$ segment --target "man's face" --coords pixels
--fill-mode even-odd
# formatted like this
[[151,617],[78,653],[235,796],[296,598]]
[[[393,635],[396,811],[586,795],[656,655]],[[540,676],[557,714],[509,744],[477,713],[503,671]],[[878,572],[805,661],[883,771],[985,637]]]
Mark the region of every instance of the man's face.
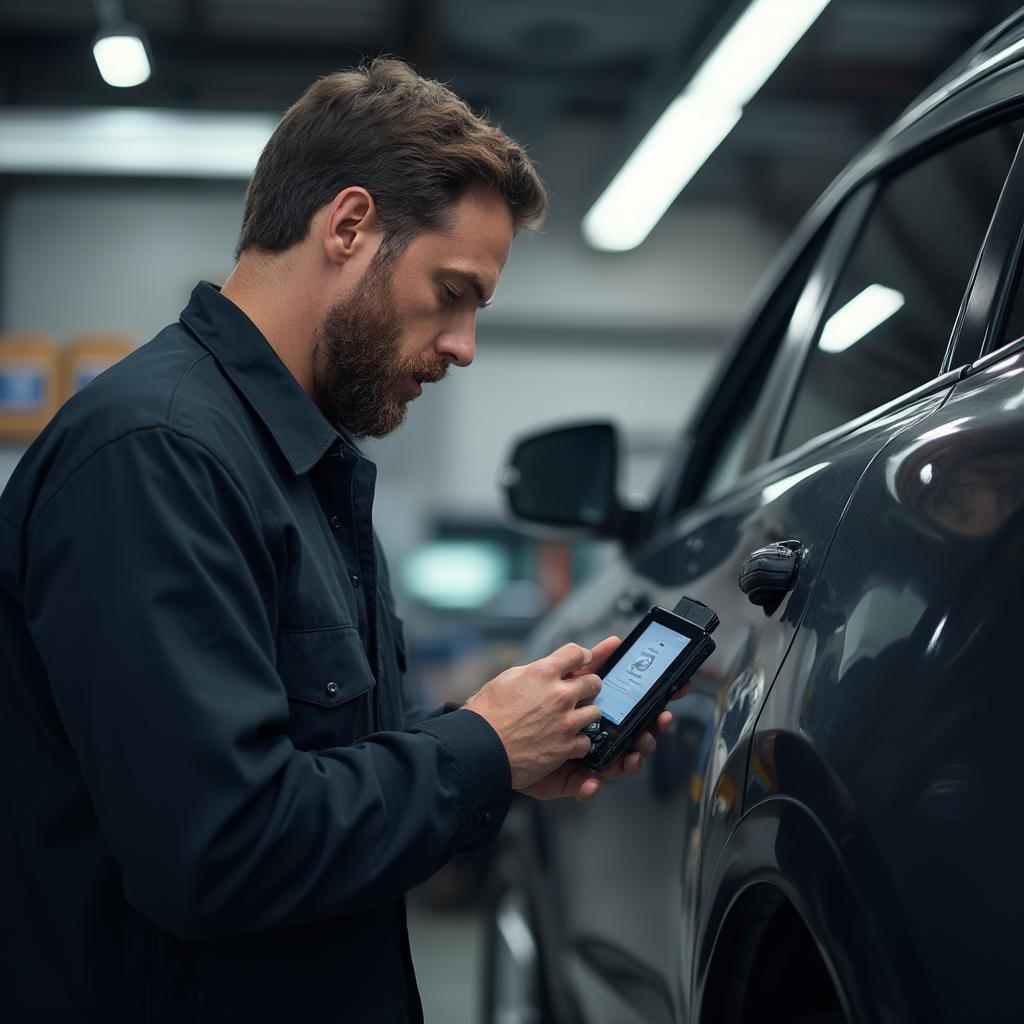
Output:
[[489,301],[505,263],[512,238],[512,218],[505,201],[481,188],[472,188],[456,204],[447,230],[419,234],[395,260],[372,262],[351,293],[331,306],[317,329],[314,399],[328,420],[358,437],[381,437],[394,431],[405,419],[407,403],[422,393],[422,383],[441,381],[451,364],[467,366],[474,357],[476,312]]

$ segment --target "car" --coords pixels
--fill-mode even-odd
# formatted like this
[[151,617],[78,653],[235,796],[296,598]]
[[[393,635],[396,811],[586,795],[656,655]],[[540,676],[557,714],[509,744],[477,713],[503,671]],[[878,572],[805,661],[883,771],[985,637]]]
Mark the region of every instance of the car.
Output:
[[[1024,988],[1019,979],[1024,789],[1024,289],[1020,276],[1024,243],[1024,11],[985,37],[840,175],[800,225],[770,273],[707,400],[668,453],[657,495],[645,509],[626,508],[616,495],[618,434],[608,423],[579,424],[522,439],[503,474],[511,507],[521,521],[619,541],[619,555],[543,620],[525,645],[526,661],[571,640],[590,645],[613,633],[623,637],[652,604],[671,608],[685,595],[718,612],[717,649],[694,677],[692,692],[673,705],[676,720],[640,773],[608,785],[593,803],[517,801],[503,829],[487,896],[484,1019],[492,1024],[769,1024],[1024,1021]],[[780,541],[797,551],[796,572],[779,580],[770,599],[740,590],[739,571],[751,552]]]

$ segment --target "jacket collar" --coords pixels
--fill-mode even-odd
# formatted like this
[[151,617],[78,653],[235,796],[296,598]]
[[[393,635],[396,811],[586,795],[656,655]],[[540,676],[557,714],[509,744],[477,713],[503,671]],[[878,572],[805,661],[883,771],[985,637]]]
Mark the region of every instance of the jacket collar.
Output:
[[202,280],[193,290],[189,303],[180,316],[182,323],[212,355],[266,426],[296,475],[306,474],[331,448],[338,446],[358,456],[358,449],[332,426],[305,392],[266,339],[248,317],[213,284]]

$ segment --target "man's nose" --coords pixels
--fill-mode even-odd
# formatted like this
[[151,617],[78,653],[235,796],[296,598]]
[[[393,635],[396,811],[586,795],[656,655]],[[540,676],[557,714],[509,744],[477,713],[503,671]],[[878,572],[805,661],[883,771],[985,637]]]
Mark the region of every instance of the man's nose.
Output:
[[458,328],[447,331],[438,338],[437,351],[441,354],[447,356],[456,365],[462,367],[470,365],[475,355],[475,318],[457,326]]

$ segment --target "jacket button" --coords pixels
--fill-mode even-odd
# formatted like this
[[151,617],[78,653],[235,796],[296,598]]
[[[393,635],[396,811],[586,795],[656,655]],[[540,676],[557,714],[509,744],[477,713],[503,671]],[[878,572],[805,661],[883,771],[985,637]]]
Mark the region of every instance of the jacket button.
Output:
[[482,826],[490,822],[492,817],[491,812],[481,809],[476,812],[474,819],[477,825]]
[[342,522],[339,516],[335,515],[331,515],[329,521],[332,529],[337,530],[341,528]]
[[336,697],[340,689],[334,681],[330,681],[326,686],[326,691],[329,697]]
[[356,574],[352,574],[350,577],[353,587],[358,588],[360,585],[360,577]]

